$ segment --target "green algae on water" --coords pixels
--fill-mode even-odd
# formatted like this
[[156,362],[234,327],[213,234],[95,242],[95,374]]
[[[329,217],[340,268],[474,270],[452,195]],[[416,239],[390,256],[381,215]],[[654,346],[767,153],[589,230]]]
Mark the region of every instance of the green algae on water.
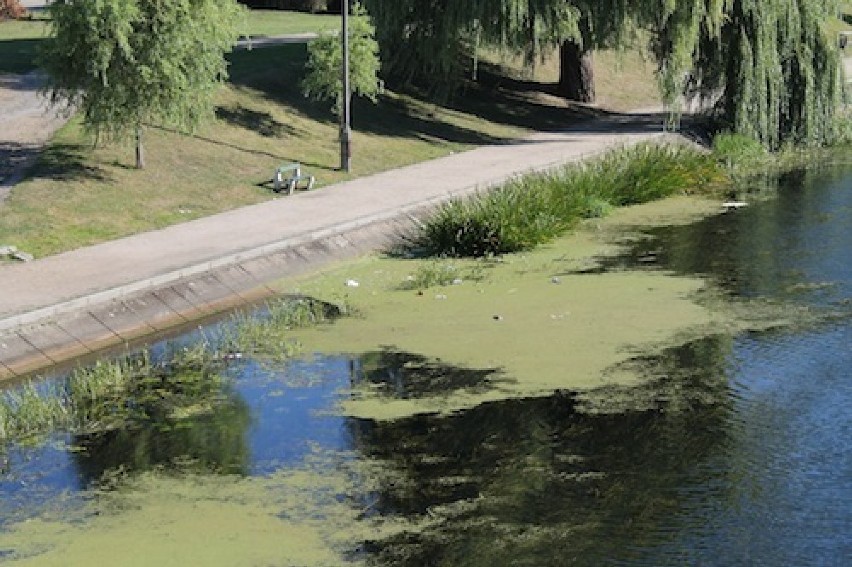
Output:
[[363,520],[363,506],[357,499],[374,485],[369,463],[357,463],[345,454],[331,455],[318,452],[301,467],[260,478],[152,472],[119,479],[109,490],[96,491],[83,510],[69,511],[12,525],[0,533],[0,551],[5,565],[46,567],[72,565],[151,566],[177,566],[197,565],[231,567],[266,565],[328,567],[362,564],[363,559],[355,551],[361,541],[407,528],[404,520]]
[[[364,353],[383,348],[418,354],[456,367],[499,370],[504,378],[486,391],[459,390],[448,395],[414,399],[389,399],[362,387],[341,408],[346,415],[374,419],[394,419],[420,413],[449,413],[489,401],[547,395],[560,390],[576,391],[638,382],[636,375],[606,371],[641,354],[651,353],[708,333],[722,322],[722,317],[697,300],[707,283],[698,278],[676,276],[660,271],[627,271],[595,274],[581,273],[594,264],[597,256],[616,254],[625,230],[658,222],[687,223],[720,208],[706,201],[679,198],[618,211],[610,218],[589,222],[577,233],[529,253],[506,256],[482,270],[480,279],[414,291],[399,285],[419,269],[419,261],[370,257],[335,269],[298,284],[298,292],[328,300],[354,304],[363,317],[339,321],[335,326],[301,331],[297,335],[308,351]],[[452,260],[462,270],[467,268],[461,260]]]

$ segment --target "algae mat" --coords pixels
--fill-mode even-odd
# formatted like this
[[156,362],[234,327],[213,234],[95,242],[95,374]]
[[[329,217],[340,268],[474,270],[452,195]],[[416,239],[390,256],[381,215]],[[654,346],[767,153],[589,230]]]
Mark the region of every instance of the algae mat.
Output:
[[[572,235],[536,252],[489,261],[366,259],[341,266],[310,279],[280,283],[281,291],[302,293],[350,305],[357,315],[296,335],[309,352],[404,352],[428,361],[482,371],[483,383],[444,383],[441,391],[399,397],[358,382],[344,393],[343,414],[375,422],[427,413],[452,413],[490,401],[551,395],[555,391],[593,391],[602,387],[641,384],[643,377],[622,363],[719,330],[726,318],[699,300],[708,286],[702,279],[677,277],[659,270],[597,272],[598,258],[618,253],[621,244],[640,237],[633,229],[657,223],[685,223],[717,210],[716,204],[684,198],[618,211],[611,218],[590,222]],[[0,534],[0,560],[12,565],[341,565],[366,561],[362,543],[422,531],[443,520],[439,508],[430,509],[430,514],[410,518],[370,516],[369,496],[376,486],[404,486],[406,478],[389,463],[376,463],[358,454],[319,451],[299,466],[262,477],[179,475],[152,472],[120,478],[111,488],[88,491],[85,505],[5,527]],[[472,503],[462,500],[449,505],[447,515],[466,510]],[[446,281],[445,285],[427,286],[434,272]]]
[[[652,270],[594,273],[598,258],[617,253],[624,242],[640,237],[635,230],[646,225],[687,223],[719,210],[718,204],[698,199],[676,198],[621,210],[606,219],[590,221],[573,234],[529,254],[517,254],[494,261],[406,260],[373,257],[346,265],[300,283],[281,283],[281,291],[300,293],[352,306],[357,315],[331,325],[297,333],[305,348],[312,352],[368,352],[379,348],[412,353],[458,367],[496,370],[501,376],[487,392],[451,387],[442,395],[401,400],[358,387],[341,409],[346,415],[370,419],[394,419],[422,413],[448,413],[489,401],[547,395],[557,391],[583,391],[605,386],[635,384],[641,377],[615,369],[626,361],[707,334],[724,322],[724,317],[698,300],[707,285],[703,280]],[[432,272],[455,275],[447,285],[416,286]]]

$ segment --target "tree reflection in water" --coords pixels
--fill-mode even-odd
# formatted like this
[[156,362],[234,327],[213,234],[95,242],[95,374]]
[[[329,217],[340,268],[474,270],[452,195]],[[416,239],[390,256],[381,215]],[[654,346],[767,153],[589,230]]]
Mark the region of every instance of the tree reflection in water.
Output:
[[[584,396],[561,392],[547,398],[511,400],[486,404],[449,416],[422,416],[396,421],[349,420],[356,446],[365,456],[381,460],[391,472],[375,497],[372,513],[429,520],[427,528],[370,543],[377,564],[406,565],[593,565],[630,555],[630,548],[652,543],[649,539],[660,537],[659,524],[678,511],[685,485],[711,482],[696,466],[726,445],[729,410],[725,363],[731,344],[725,337],[710,337],[664,353],[659,359],[632,362],[660,373],[658,378],[638,388],[607,389]],[[370,376],[395,376],[373,362]]]

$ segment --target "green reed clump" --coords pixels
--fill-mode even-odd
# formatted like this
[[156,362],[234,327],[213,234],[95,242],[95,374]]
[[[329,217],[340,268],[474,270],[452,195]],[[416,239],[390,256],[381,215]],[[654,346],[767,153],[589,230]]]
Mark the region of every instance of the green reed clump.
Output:
[[763,164],[769,157],[769,153],[760,142],[746,135],[726,131],[718,133],[713,137],[712,148],[715,156],[730,169],[735,168],[751,168]]
[[343,314],[346,309],[307,298],[280,298],[267,303],[265,311],[261,315],[240,313],[220,327],[221,333],[215,340],[205,339],[190,346],[174,346],[156,358],[149,349],[113,359],[101,360],[90,366],[74,370],[64,381],[30,382],[0,392],[0,444],[40,437],[53,431],[90,432],[112,429],[146,421],[177,420],[213,409],[227,399],[230,390],[224,372],[229,356],[237,352],[276,357],[293,355],[299,347],[289,337],[289,330],[328,321]]
[[14,389],[5,391],[0,398],[0,441],[11,439],[27,440],[42,435],[55,428],[65,426],[69,423],[72,412],[68,400],[63,391],[55,387],[44,386],[40,389],[35,382],[27,382]]
[[182,408],[200,405],[209,405],[218,399],[225,380],[221,373],[224,364],[208,343],[201,342],[192,346],[174,349],[157,362],[153,360],[149,350],[112,360],[100,361],[91,366],[74,371],[68,379],[66,387],[73,412],[75,430],[96,430],[107,429],[134,421],[148,420],[180,413]]
[[62,382],[29,382],[5,391],[0,396],[0,443],[13,440],[20,441],[45,435],[52,431],[65,429],[73,432],[105,430],[138,421],[173,415],[184,408],[201,404],[211,405],[221,396],[224,380],[220,372],[224,365],[205,344],[177,350],[156,363],[148,350],[111,360],[99,361],[91,366],[75,370]]
[[439,258],[418,265],[416,270],[400,284],[399,289],[404,290],[422,290],[432,287],[449,285],[466,281],[481,281],[484,276],[485,266],[480,263],[473,265],[463,265],[445,258]]
[[268,301],[261,315],[238,311],[227,323],[220,327],[221,338],[219,347],[223,352],[247,354],[271,357],[277,359],[289,358],[300,350],[300,346],[291,336],[292,329],[310,326],[330,321],[345,313],[345,308],[308,298],[283,297]]
[[614,207],[641,203],[680,193],[702,192],[721,186],[728,178],[713,155],[685,145],[643,144],[615,151],[588,163],[567,166],[555,172],[530,175],[515,179],[492,191],[471,198],[454,200],[441,207],[436,214],[422,224],[417,233],[408,240],[408,247],[416,252],[433,255],[482,257],[528,250],[563,234],[582,219],[604,216]]

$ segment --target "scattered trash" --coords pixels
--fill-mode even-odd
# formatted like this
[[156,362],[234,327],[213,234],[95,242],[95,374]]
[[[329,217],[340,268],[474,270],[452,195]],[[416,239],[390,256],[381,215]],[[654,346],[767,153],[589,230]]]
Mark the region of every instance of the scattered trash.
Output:
[[352,279],[348,279],[345,283],[345,286],[350,287],[359,287],[360,285],[361,284],[357,281]]
[[460,278],[457,278],[452,281],[452,285],[461,285],[463,282],[464,281]]
[[243,353],[239,352],[233,352],[231,353],[226,353],[223,357],[224,360],[233,360],[242,359],[243,357]]
[[25,252],[19,251],[11,255],[12,258],[21,261],[25,262],[29,262],[34,260],[34,255]]
[[555,276],[551,278],[551,282],[554,284],[561,284],[561,279],[558,277]]
[[435,299],[440,300],[446,300],[447,298],[447,296],[443,294],[437,294],[435,297]]
[[503,319],[504,318],[500,315],[494,315],[493,318],[496,321],[502,321]]

